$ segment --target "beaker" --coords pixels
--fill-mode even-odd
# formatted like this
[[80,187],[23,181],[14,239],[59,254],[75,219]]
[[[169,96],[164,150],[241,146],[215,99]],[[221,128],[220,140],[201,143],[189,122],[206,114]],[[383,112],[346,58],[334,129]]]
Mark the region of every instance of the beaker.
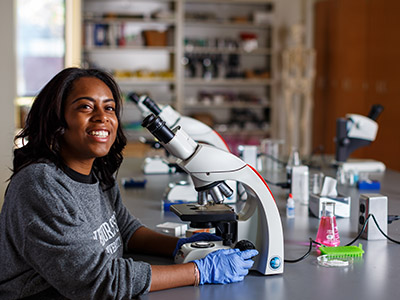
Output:
[[334,247],[339,246],[340,240],[337,226],[336,222],[335,209],[335,202],[322,202],[322,213],[319,226],[317,235],[316,242],[320,243],[326,246]]

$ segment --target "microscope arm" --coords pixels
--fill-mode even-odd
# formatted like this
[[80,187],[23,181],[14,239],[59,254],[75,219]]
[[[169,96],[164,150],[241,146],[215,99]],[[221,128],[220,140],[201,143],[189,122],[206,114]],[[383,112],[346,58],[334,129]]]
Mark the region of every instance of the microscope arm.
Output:
[[[207,125],[200,121],[189,117],[182,116],[177,123],[177,126],[181,126],[188,133],[191,138],[200,143],[208,144],[227,151],[230,151],[228,146],[225,141],[220,134]],[[163,119],[161,115],[159,116]]]
[[180,166],[191,176],[196,188],[204,188],[211,183],[220,181],[233,180],[242,183],[248,193],[248,198],[243,208],[238,212],[239,220],[238,240],[246,239],[252,241],[261,254],[256,258],[255,267],[261,273],[266,274],[281,273],[284,265],[279,265],[278,269],[276,263],[278,259],[283,264],[283,234],[280,216],[273,196],[267,184],[257,171],[232,154],[206,145],[201,145],[190,158],[179,163]]
[[[336,162],[345,162],[348,158],[352,152],[359,148],[369,145],[371,141],[375,139],[375,137],[367,136],[364,135],[358,130],[349,131],[349,123],[353,127],[354,123],[346,118],[339,118],[336,122],[336,136],[335,140],[336,146]],[[375,134],[376,136],[376,130],[374,130]]]

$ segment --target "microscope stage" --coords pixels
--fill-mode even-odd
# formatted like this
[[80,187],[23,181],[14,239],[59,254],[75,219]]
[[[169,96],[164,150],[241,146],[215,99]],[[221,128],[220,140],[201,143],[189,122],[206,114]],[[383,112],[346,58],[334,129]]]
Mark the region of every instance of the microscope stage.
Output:
[[181,221],[202,222],[208,222],[231,221],[237,221],[237,216],[233,208],[225,204],[220,204],[201,206],[196,204],[190,203],[188,204],[178,204],[170,206],[170,210],[180,217]]

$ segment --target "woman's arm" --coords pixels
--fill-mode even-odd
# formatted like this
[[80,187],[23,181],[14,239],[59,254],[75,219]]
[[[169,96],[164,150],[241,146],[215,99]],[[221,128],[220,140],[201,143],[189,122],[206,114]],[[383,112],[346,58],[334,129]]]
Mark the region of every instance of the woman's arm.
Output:
[[178,241],[178,238],[158,233],[148,228],[144,227],[138,228],[131,237],[128,243],[128,249],[133,252],[151,254],[162,255],[171,257],[174,250]]
[[[196,283],[196,272],[198,272],[197,267],[194,263],[186,263],[188,264],[168,265],[151,265],[152,275],[150,291],[154,291],[171,288],[182,286],[193,285]],[[128,244],[129,250],[136,252],[171,256],[177,244],[178,238],[158,233],[145,227],[140,227],[132,236]]]
[[[150,291],[154,291],[182,286],[203,284],[208,283],[228,283],[242,281],[254,263],[251,258],[258,254],[257,250],[247,250],[242,252],[238,249],[220,249],[209,254],[205,257],[185,264],[160,266],[161,265],[151,265],[151,278]],[[171,255],[177,244],[178,238],[167,236],[153,231],[144,227],[140,227],[132,236],[128,243],[129,250],[158,254]]]
[[152,273],[150,291],[154,291],[177,287],[192,285],[198,285],[199,279],[199,273],[196,265],[192,261],[191,263],[172,265],[151,265]]

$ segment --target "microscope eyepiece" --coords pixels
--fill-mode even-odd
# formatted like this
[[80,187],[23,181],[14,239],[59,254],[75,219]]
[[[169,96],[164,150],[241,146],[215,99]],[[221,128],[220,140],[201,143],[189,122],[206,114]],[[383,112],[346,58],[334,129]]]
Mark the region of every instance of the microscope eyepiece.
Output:
[[137,104],[138,104],[140,99],[139,95],[134,92],[132,92],[127,95],[128,99],[136,103]]
[[161,109],[158,106],[151,98],[147,97],[141,102],[153,113],[157,116],[161,113]]
[[379,117],[382,112],[384,108],[383,106],[379,104],[376,104],[372,106],[370,111],[368,115],[368,119],[369,118],[373,120],[376,121],[378,117]]
[[127,98],[136,104],[140,104],[141,103],[145,106],[153,113],[158,116],[161,112],[161,110],[158,106],[152,99],[147,96],[145,96],[145,99],[141,101],[140,97],[137,93],[133,92],[132,92],[127,95]]
[[151,114],[145,118],[142,123],[142,126],[146,128],[160,141],[165,144],[167,144],[170,140],[174,138],[175,135],[162,119],[152,114]]

